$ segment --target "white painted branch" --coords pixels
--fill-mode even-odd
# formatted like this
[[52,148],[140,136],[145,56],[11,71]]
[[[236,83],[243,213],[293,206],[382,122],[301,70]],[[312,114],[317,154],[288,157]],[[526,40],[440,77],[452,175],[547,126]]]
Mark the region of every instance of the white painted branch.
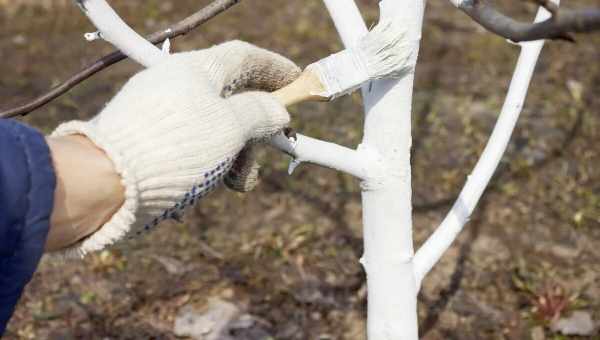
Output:
[[[417,285],[414,277],[413,258],[410,151],[411,143],[411,112],[414,66],[400,80],[386,80],[373,82],[371,91],[364,91],[366,114],[363,147],[370,148],[379,155],[383,162],[383,171],[379,176],[363,181],[363,216],[365,252],[361,261],[367,274],[368,300],[368,316],[367,331],[369,339],[377,340],[418,339],[417,310]],[[385,0],[380,3],[382,17],[386,17],[402,23],[407,29],[407,39],[413,41],[415,63],[421,34],[424,5],[424,0]],[[351,43],[357,40],[363,32],[356,27],[365,27],[352,0],[324,0],[345,43]]]
[[[479,160],[452,208],[441,224],[414,256],[416,275],[419,285],[424,277],[439,260],[443,254],[451,245],[469,219],[498,165],[505,151],[523,106],[531,79],[540,53],[544,43],[544,40],[517,44],[522,48],[503,108],[490,138]],[[535,22],[543,21],[551,16],[548,11],[540,7]]]
[[[162,61],[168,54],[164,49],[162,51],[132,30],[104,0],[77,0],[78,3],[83,11],[100,31],[95,34],[87,34],[86,38],[91,40],[100,37],[109,42],[131,58],[144,66],[149,67]],[[362,179],[367,178],[368,160],[372,158],[370,154],[364,150],[357,151],[334,144],[301,135],[297,135],[297,139],[293,144],[283,135],[279,135],[271,140],[272,145],[294,156],[297,165],[301,162],[309,162],[331,168],[348,173]]]
[[[126,55],[147,68],[158,63],[168,54],[165,53],[138,34],[126,24],[110,6],[105,0],[76,0],[80,7],[99,31],[97,35],[113,45]],[[92,38],[92,35],[87,34],[86,38]]]
[[271,145],[280,150],[292,156],[294,159],[290,165],[290,174],[301,162],[307,162],[323,166],[350,174],[360,179],[368,178],[370,171],[377,162],[375,155],[364,149],[355,150],[336,144],[297,134],[292,141],[283,134],[279,134],[271,139]]
[[342,40],[343,44],[347,47],[354,46],[360,38],[368,33],[368,31],[361,14],[354,0],[323,0],[333,20],[335,26]]

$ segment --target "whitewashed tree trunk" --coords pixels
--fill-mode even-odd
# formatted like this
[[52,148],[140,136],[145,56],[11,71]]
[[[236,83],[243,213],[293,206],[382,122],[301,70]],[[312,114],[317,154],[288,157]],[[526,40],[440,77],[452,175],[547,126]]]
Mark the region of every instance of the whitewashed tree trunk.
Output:
[[[371,153],[378,156],[379,161],[372,165],[380,170],[371,169],[375,176],[363,179],[363,218],[365,251],[362,261],[367,274],[368,294],[368,316],[367,333],[369,339],[385,340],[418,339],[417,296],[423,278],[451,245],[468,220],[488,184],[504,153],[522,108],[533,72],[544,41],[520,43],[522,50],[502,112],[486,148],[456,202],[445,220],[417,254],[413,256],[410,152],[411,142],[411,109],[414,67],[399,81],[385,80],[374,83],[370,90],[363,88],[366,115],[362,148],[371,149]],[[399,20],[406,25],[410,40],[417,42],[414,47],[418,52],[425,3],[421,0],[382,0],[380,4],[380,16]],[[324,0],[344,43],[348,46],[364,33],[364,24],[353,0]],[[535,21],[542,21],[550,17],[550,13],[541,7]]]
[[[414,65],[401,79],[377,81],[363,89],[365,105],[365,116],[364,136],[361,146],[377,155],[378,163],[370,165],[375,168],[370,177],[363,180],[362,189],[364,236],[364,254],[361,260],[367,275],[368,301],[368,314],[367,331],[369,339],[418,339],[417,300],[418,292],[413,260],[411,168],[410,162],[411,134],[411,119]],[[405,26],[407,33],[406,39],[413,42],[415,62],[420,42],[424,5],[424,0],[385,0],[380,3],[380,16],[399,21]],[[325,0],[328,9],[345,44],[350,44],[367,31],[353,0]]]

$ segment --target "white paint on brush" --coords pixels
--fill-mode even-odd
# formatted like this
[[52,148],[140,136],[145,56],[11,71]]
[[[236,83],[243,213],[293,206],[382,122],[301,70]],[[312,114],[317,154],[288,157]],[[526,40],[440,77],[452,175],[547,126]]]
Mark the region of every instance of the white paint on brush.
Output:
[[403,26],[392,20],[382,20],[354,46],[309,65],[308,69],[318,75],[324,88],[324,93],[313,93],[313,94],[333,99],[352,92],[361,87],[364,83],[374,80],[385,78],[399,78],[408,69],[413,66],[415,59],[413,55],[415,42],[407,39]]
[[358,88],[365,82],[369,80],[369,73],[367,69],[367,65],[364,57],[360,50],[348,49],[332,55],[313,64],[309,65],[307,69],[318,75],[325,91],[322,93],[312,93],[310,94],[326,97],[332,100],[340,96],[351,93]]

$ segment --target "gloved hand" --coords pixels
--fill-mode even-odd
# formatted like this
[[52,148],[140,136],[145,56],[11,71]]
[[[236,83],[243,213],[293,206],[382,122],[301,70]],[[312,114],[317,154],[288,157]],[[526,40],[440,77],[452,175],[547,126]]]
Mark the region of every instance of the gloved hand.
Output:
[[122,89],[97,116],[87,122],[73,121],[62,124],[54,131],[53,136],[81,134],[86,136],[109,156],[121,177],[125,193],[125,203],[109,221],[94,233],[67,250],[68,254],[84,255],[89,252],[102,249],[126,237],[134,237],[152,229],[165,219],[178,219],[184,209],[206,195],[218,185],[237,159],[236,168],[228,181],[230,185],[242,190],[249,188],[245,179],[255,177],[257,169],[249,147],[248,156],[238,159],[238,155],[250,141],[263,140],[278,132],[289,123],[289,116],[285,108],[270,94],[263,92],[246,92],[225,97],[242,89],[276,90],[294,80],[301,73],[297,66],[286,58],[243,42],[233,41],[209,49],[172,55],[164,62],[143,71],[131,78]]

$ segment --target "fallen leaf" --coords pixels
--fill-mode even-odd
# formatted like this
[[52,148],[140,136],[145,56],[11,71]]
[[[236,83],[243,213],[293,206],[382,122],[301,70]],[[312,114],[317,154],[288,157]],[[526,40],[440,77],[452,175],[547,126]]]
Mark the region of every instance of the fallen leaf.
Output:
[[595,329],[593,320],[588,312],[584,311],[574,311],[570,317],[565,318],[561,318],[551,324],[551,329],[555,332],[559,332],[565,335],[571,335],[588,336],[593,334]]

